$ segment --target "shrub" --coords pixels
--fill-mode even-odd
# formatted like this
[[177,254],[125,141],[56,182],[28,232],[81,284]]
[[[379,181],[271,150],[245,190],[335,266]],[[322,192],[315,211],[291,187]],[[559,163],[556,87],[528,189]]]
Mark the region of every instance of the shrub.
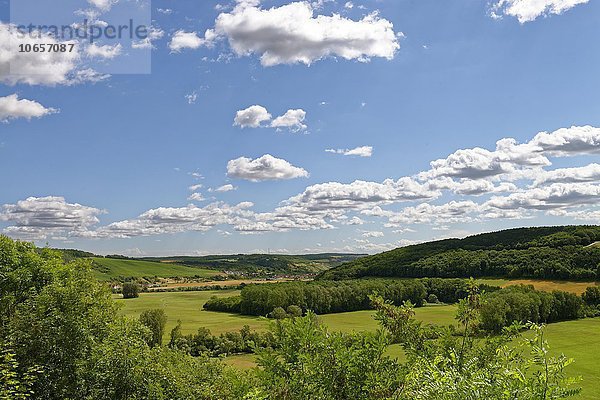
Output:
[[594,287],[588,287],[582,295],[582,298],[585,303],[589,305],[600,305],[600,287],[596,286],[592,286]]
[[434,294],[430,294],[427,298],[427,302],[430,303],[435,304],[439,303],[439,301],[436,295]]
[[122,294],[124,299],[132,298],[136,298],[139,297],[139,292],[140,290],[139,285],[133,282],[127,282],[123,284]]
[[281,307],[276,307],[272,312],[268,314],[269,318],[278,319],[283,319],[287,318],[288,315],[285,310]]
[[288,315],[291,317],[300,317],[303,315],[303,311],[302,310],[299,306],[295,305],[289,305],[286,310]]

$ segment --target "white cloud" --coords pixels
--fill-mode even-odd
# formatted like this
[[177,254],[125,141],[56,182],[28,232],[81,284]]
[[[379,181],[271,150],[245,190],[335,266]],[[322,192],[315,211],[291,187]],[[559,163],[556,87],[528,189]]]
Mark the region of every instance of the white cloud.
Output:
[[347,156],[372,157],[373,147],[371,146],[361,146],[353,149],[327,149],[324,151],[331,153],[337,154],[341,154]]
[[446,223],[467,222],[473,220],[472,214],[477,215],[481,207],[472,201],[451,201],[441,205],[434,205],[427,203],[422,203],[416,206],[405,207],[402,211],[396,212],[382,209],[381,207],[376,207],[362,211],[363,215],[385,217],[389,220],[386,226],[391,227],[399,227],[411,224],[435,223],[440,222]]
[[343,224],[348,225],[363,225],[365,222],[360,218],[356,216],[353,216],[353,217],[342,222]]
[[[0,82],[9,85],[21,84],[36,85],[46,85],[50,86],[70,84],[72,75],[76,70],[79,60],[77,45],[72,52],[52,52],[48,53],[36,52],[19,52],[17,47],[21,44],[55,44],[60,43],[47,34],[23,35],[17,32],[16,27],[0,22],[0,68]],[[76,43],[74,42],[59,42],[63,43]]]
[[5,97],[0,97],[0,121],[7,122],[12,119],[23,118],[29,119],[42,117],[46,115],[58,112],[58,110],[51,108],[47,108],[35,101],[24,99],[19,99],[17,94],[13,94]]
[[67,203],[64,197],[48,196],[46,197],[30,197],[25,200],[21,200],[14,204],[5,204],[0,213],[0,221],[12,222],[14,225],[4,229],[5,233],[16,237],[28,239],[44,239],[53,235],[78,236],[88,231],[99,222],[98,216],[105,211],[92,207],[84,206],[77,203]]
[[363,238],[364,237],[371,238],[375,238],[384,237],[384,233],[380,231],[366,231],[362,233]]
[[154,26],[150,26],[148,30],[148,34],[146,38],[138,40],[134,40],[131,45],[133,49],[150,49],[154,48],[153,42],[160,39],[164,36],[164,31],[159,28]]
[[185,207],[174,208],[170,207],[162,207],[149,210],[134,219],[119,221],[100,228],[93,232],[88,233],[88,237],[99,237],[122,238],[194,231],[206,231],[222,224],[235,224],[253,214],[248,209],[254,205],[249,202],[243,202],[233,206],[220,202],[216,202],[203,207],[199,207],[191,204]]
[[173,13],[173,10],[169,8],[157,8],[157,12],[158,12],[165,15],[169,15]]
[[274,119],[271,123],[271,127],[278,128],[288,128],[293,131],[305,130],[307,127],[303,122],[306,116],[306,112],[301,109],[290,109],[284,114]]
[[556,183],[563,182],[561,183],[578,182],[589,182],[600,181],[600,164],[593,163],[583,167],[564,168],[548,171],[544,171],[539,173],[536,178],[534,183],[535,187],[545,183]]
[[231,184],[225,184],[210,191],[219,192],[227,192],[236,190],[237,188]]
[[194,201],[201,202],[206,200],[202,194],[200,193],[194,192],[196,193],[192,193],[188,198],[189,201]]
[[485,205],[489,207],[501,209],[516,209],[547,210],[555,208],[564,208],[587,204],[596,204],[600,199],[600,186],[589,183],[554,183],[548,186],[522,190],[504,197],[493,196]]
[[428,178],[443,177],[457,177],[475,179],[498,175],[502,173],[508,172],[499,160],[495,157],[494,153],[488,150],[480,148],[475,148],[471,149],[464,149],[458,150],[444,159],[440,159],[430,162],[431,170],[421,176]]
[[600,128],[589,126],[573,126],[569,128],[562,128],[550,133],[546,132],[539,132],[528,144],[536,147],[541,151],[551,155],[562,157],[566,156],[584,154],[600,154]]
[[97,45],[95,42],[86,47],[85,51],[88,56],[106,59],[112,59],[116,57],[121,54],[122,50],[122,46],[120,43],[115,45]]
[[213,41],[215,36],[227,39],[234,53],[239,56],[258,55],[263,66],[300,63],[309,65],[326,57],[339,57],[349,60],[367,61],[371,56],[392,59],[399,48],[398,37],[394,31],[392,23],[374,13],[355,21],[335,14],[331,16],[315,15],[315,7],[308,2],[293,2],[282,6],[265,9],[260,8],[258,1],[240,1],[231,12],[223,12],[216,18],[214,30],[207,31],[206,41]]
[[545,17],[552,14],[558,15],[578,5],[587,3],[590,0],[498,0],[492,7],[492,17],[498,18],[504,15],[516,17],[521,24],[533,21],[541,16]]
[[94,6],[100,10],[104,12],[105,12],[109,11],[114,4],[118,3],[119,0],[88,0],[88,3]]
[[294,204],[303,209],[311,211],[345,209],[360,209],[375,204],[386,204],[405,201],[433,199],[439,196],[440,192],[430,190],[427,186],[407,177],[396,180],[388,179],[381,183],[358,180],[348,184],[336,182],[321,183],[307,187],[303,193],[292,197],[285,202],[289,204]]
[[265,107],[258,105],[254,105],[245,109],[237,111],[234,120],[234,126],[239,126],[243,128],[249,127],[254,128],[260,127],[262,123],[266,121],[270,121],[272,117],[269,113]]
[[195,104],[197,100],[198,95],[196,91],[194,91],[184,96],[188,104]]
[[[303,123],[306,117],[306,112],[301,109],[289,109],[282,115],[277,117],[271,121],[272,116],[265,107],[258,105],[253,105],[245,109],[238,110],[234,118],[234,126],[238,126],[244,128],[272,127],[278,129],[286,128],[293,132],[304,130],[308,127]],[[267,124],[270,120],[271,122]]]
[[263,155],[263,156],[253,160],[246,157],[242,157],[229,161],[227,165],[227,175],[234,178],[244,179],[252,181],[277,180],[284,180],[302,177],[308,177],[308,172],[302,168],[294,166],[284,159],[279,159],[267,154]]
[[478,179],[480,180],[462,178],[458,181],[446,177],[429,180],[428,183],[429,187],[434,190],[450,190],[457,194],[464,195],[477,196],[492,193],[516,191],[518,186],[510,182],[502,182],[497,185],[490,181]]
[[191,191],[192,191],[192,192],[197,190],[203,187],[203,185],[201,184],[194,184],[196,185],[192,185],[187,188]]
[[173,34],[169,43],[169,47],[172,53],[176,53],[180,52],[184,49],[196,49],[202,46],[210,45],[210,41],[207,39],[200,38],[196,32],[187,32],[183,30],[178,30]]

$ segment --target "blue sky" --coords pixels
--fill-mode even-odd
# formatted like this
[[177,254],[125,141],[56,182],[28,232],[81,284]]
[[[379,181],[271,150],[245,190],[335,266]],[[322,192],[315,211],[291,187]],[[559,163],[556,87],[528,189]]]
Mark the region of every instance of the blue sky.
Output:
[[[77,57],[47,61],[15,54],[0,68],[0,230],[10,236],[53,246],[80,248],[104,254],[153,255],[276,251],[296,253],[329,251],[376,252],[415,242],[519,226],[558,224],[597,224],[600,219],[600,155],[599,47],[600,5],[594,1],[541,0],[541,9],[521,0],[444,2],[429,0],[329,1],[315,2],[263,1],[216,2],[154,1],[148,5],[156,35],[145,49],[153,62],[151,74],[110,74],[111,66],[134,51],[98,41],[95,54],[82,42]],[[81,9],[97,10],[98,20],[122,4],[105,0],[81,1]],[[10,50],[8,2],[2,2],[0,47]],[[38,70],[14,74],[28,59]]]

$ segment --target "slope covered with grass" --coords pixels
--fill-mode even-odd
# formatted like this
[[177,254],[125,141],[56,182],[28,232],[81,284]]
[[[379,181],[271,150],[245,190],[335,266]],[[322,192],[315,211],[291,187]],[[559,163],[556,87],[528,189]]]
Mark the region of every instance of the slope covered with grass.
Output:
[[112,280],[120,278],[160,277],[164,278],[175,277],[209,277],[219,275],[220,271],[185,266],[172,263],[143,261],[130,259],[116,259],[110,258],[94,257],[92,260],[93,270],[98,279],[103,280]]

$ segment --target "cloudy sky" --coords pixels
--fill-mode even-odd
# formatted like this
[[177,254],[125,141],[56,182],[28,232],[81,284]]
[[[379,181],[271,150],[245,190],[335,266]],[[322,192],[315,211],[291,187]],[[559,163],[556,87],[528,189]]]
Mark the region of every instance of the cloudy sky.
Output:
[[[25,55],[15,51],[16,36],[6,0],[0,3],[0,233],[42,244],[129,255],[199,254],[266,251],[295,253],[336,251],[373,253],[411,243],[520,226],[600,223],[600,2],[592,0],[472,0],[238,1],[229,2],[158,0],[145,4],[152,16],[152,33],[146,40],[121,44],[77,43],[76,52],[51,55]],[[143,49],[151,54],[151,74],[111,74],[107,62]],[[98,20],[127,0],[81,0],[72,15],[89,15]],[[54,38],[44,37],[37,41],[54,42]]]

